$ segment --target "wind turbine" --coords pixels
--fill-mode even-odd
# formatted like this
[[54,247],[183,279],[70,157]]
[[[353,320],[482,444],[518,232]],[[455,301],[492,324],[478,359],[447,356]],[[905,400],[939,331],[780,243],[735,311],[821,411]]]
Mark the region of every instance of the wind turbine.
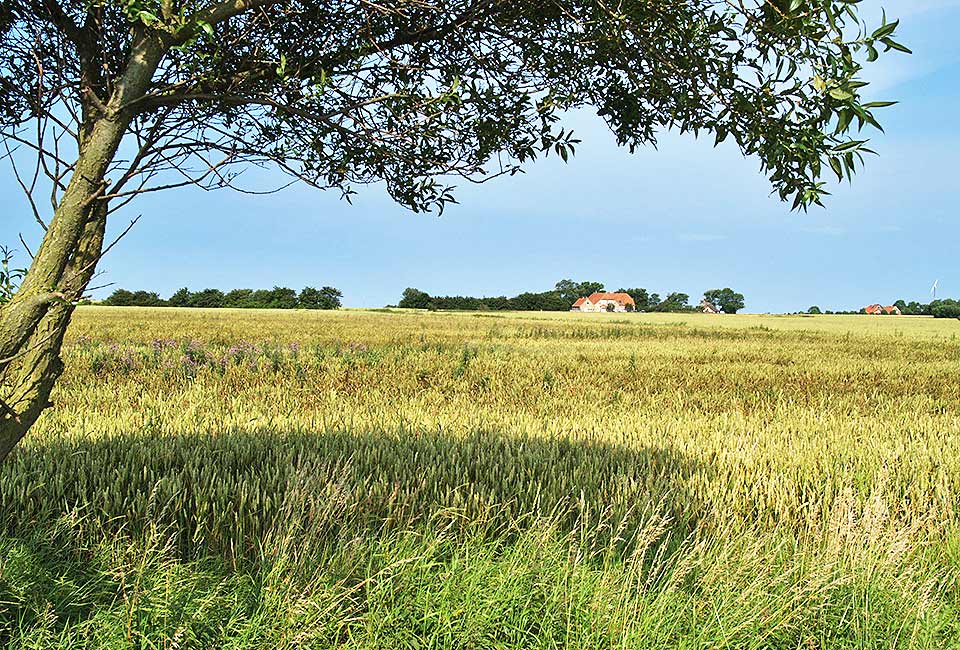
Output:
[[934,301],[935,299],[936,301],[936,294],[939,283],[939,279],[935,280],[931,288],[931,293]]

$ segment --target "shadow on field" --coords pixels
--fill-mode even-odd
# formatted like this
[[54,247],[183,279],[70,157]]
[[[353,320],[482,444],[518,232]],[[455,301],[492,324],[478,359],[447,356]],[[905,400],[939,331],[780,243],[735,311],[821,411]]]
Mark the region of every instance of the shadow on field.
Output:
[[509,436],[493,432],[478,432],[463,436],[402,430],[396,432],[250,433],[151,435],[137,434],[97,439],[67,438],[23,446],[0,469],[0,529],[14,537],[52,524],[65,515],[78,516],[92,529],[137,536],[161,528],[173,536],[178,554],[185,558],[214,555],[237,561],[255,553],[262,541],[282,530],[288,533],[342,540],[411,529],[456,528],[462,534],[508,540],[533,523],[549,519],[560,532],[588,536],[592,544],[612,543],[627,551],[630,532],[659,514],[670,518],[667,537],[683,537],[692,530],[703,509],[688,488],[695,474],[699,483],[710,469],[696,466],[674,451],[662,449],[631,449],[607,443]]
[[[299,564],[348,580],[377,545],[405,535],[503,547],[533,531],[549,530],[579,555],[628,554],[637,543],[673,546],[691,532],[703,509],[685,487],[703,471],[669,449],[629,449],[611,444],[509,436],[485,431],[457,437],[438,432],[363,433],[334,431],[322,433],[139,434],[97,439],[67,438],[23,445],[0,468],[0,644],[50,625],[51,632],[137,600],[140,586],[173,601],[162,605],[177,613],[199,594],[231,594],[223,585],[246,585],[241,607],[259,608],[259,580],[271,571],[272,557],[292,550],[302,558]],[[158,581],[181,580],[185,596]],[[660,524],[659,541],[650,539],[649,529]],[[177,569],[180,560],[203,560]]]

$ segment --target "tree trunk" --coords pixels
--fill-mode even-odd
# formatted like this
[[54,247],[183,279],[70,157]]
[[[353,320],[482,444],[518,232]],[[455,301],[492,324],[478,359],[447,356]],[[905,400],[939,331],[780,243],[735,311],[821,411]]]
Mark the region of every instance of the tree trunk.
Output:
[[96,116],[92,123],[83,125],[78,159],[69,183],[55,211],[41,245],[16,295],[0,309],[0,463],[4,460],[48,406],[51,392],[63,369],[60,353],[64,335],[73,312],[75,301],[79,300],[93,275],[102,250],[107,216],[107,201],[103,198],[108,182],[105,176],[134,115],[128,105],[145,93],[167,46],[162,35],[151,34],[140,37],[134,44],[126,71],[118,81],[105,113],[95,107],[89,112]]
[[2,462],[33,425],[44,409],[50,405],[50,394],[63,369],[60,353],[64,336],[74,309],[73,301],[80,297],[92,277],[103,245],[107,207],[104,201],[96,201],[87,210],[87,221],[75,250],[64,266],[56,293],[64,296],[47,304],[43,314],[18,352],[3,368],[2,398],[0,418],[0,462]]

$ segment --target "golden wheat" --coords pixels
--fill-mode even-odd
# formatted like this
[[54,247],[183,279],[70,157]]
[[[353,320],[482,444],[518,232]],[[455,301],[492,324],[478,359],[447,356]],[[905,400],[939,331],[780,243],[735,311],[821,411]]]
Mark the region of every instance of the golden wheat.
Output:
[[[356,635],[356,646],[395,644],[430,615],[451,638],[490,640],[502,629],[530,635],[531,593],[558,607],[550,619],[571,645],[645,647],[701,638],[720,645],[870,644],[889,637],[935,647],[954,638],[960,546],[960,347],[958,322],[918,318],[432,313],[381,310],[316,312],[93,308],[79,308],[64,349],[66,369],[49,411],[0,471],[3,531],[13,536],[0,556],[0,584],[27,584],[50,567],[22,564],[24,535],[61,540],[81,558],[106,535],[109,574],[145,582],[143,600],[172,598],[162,611],[178,616],[177,603],[208,603],[227,597],[177,562],[218,558],[256,572],[278,595],[258,608],[253,624],[269,645],[293,647]],[[35,640],[61,634],[50,604],[23,596],[40,587],[0,589],[20,613],[0,616],[10,637]],[[129,637],[133,619],[152,616],[149,603],[116,611],[116,625]],[[85,623],[74,630],[81,645],[114,628]],[[88,592],[49,588],[47,598],[86,601]],[[174,575],[198,582],[185,597],[169,590]],[[196,624],[226,644],[215,614]],[[484,603],[478,610],[458,604],[470,594]],[[483,627],[516,613],[509,627]]]

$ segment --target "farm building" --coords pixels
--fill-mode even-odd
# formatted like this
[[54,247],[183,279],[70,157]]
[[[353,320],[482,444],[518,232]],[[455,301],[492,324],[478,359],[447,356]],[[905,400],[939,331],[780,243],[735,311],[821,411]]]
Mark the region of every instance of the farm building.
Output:
[[887,306],[883,306],[879,304],[873,304],[864,308],[865,313],[872,315],[880,315],[884,314],[891,315],[902,315],[901,311],[896,305]]
[[580,312],[589,312],[593,313],[602,312],[621,312],[635,311],[636,307],[635,301],[629,294],[620,292],[595,292],[589,296],[579,298],[572,306],[571,311]]
[[700,302],[700,307],[703,313],[708,314],[720,314],[721,310],[712,303],[705,299]]

